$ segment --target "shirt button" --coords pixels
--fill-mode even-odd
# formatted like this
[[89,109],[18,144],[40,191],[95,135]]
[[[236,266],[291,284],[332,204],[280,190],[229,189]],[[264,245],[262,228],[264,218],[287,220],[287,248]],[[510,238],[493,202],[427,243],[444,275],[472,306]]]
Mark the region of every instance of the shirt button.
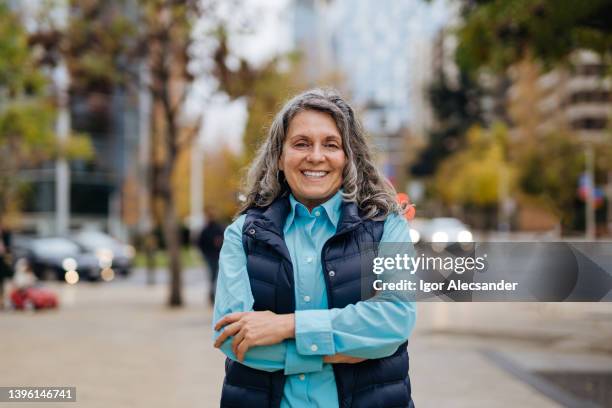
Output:
[[330,277],[334,277],[335,276],[335,272],[336,271],[332,270],[328,272],[328,274]]
[[312,257],[307,257],[306,260],[307,263],[312,263],[313,259]]
[[316,344],[312,344],[310,348],[312,352],[316,352],[318,350],[318,346]]
[[321,211],[316,210],[318,211],[315,211],[314,215],[318,217],[319,217],[321,213],[319,212]]
[[303,298],[305,302],[310,302],[311,299],[310,296],[306,295],[307,296],[303,296],[305,297]]
[[301,374],[298,376],[301,381],[304,381],[305,379],[305,375],[303,374]]

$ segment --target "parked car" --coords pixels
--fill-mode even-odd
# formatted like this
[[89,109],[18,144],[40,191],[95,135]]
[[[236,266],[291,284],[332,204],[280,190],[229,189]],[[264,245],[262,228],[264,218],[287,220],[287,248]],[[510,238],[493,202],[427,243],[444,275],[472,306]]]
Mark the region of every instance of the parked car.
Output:
[[54,308],[58,307],[58,298],[54,292],[41,286],[34,286],[26,288],[20,289],[15,289],[11,292],[9,297],[12,305],[15,309],[25,310],[36,309]]
[[100,278],[100,269],[96,255],[83,249],[69,239],[62,237],[30,238],[21,237],[14,240],[13,247],[13,257],[16,263],[23,259],[27,261],[29,267],[38,279],[48,279],[50,275],[59,280],[65,280],[66,273],[70,271],[74,271],[78,273],[79,279],[96,280]]
[[469,228],[459,220],[455,218],[445,217],[440,218],[433,218],[423,224],[420,231],[421,241],[435,243],[454,243],[456,242],[463,243],[473,242],[473,235]]
[[102,269],[106,268],[110,268],[123,275],[128,275],[132,269],[135,252],[134,248],[102,232],[94,230],[83,230],[72,235],[71,240],[77,244],[84,250],[95,254],[99,265]]

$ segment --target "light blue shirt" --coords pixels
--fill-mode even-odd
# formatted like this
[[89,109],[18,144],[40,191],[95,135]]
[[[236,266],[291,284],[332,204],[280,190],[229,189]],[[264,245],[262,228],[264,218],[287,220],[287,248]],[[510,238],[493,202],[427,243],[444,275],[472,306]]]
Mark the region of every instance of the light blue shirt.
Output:
[[[323,363],[323,356],[340,353],[356,357],[372,359],[386,357],[394,353],[401,344],[407,340],[415,323],[416,311],[414,303],[391,296],[390,301],[363,301],[341,308],[328,309],[328,302],[321,260],[321,253],[324,243],[335,234],[341,214],[342,195],[340,191],[328,201],[310,211],[290,195],[291,210],[284,225],[284,236],[293,264],[295,288],[295,338],[275,345],[253,347],[246,353],[243,364],[256,369],[268,371],[284,370],[286,379],[281,407],[338,407],[338,397],[332,365]],[[252,311],[254,301],[250,286],[246,265],[246,257],[242,242],[242,231],[246,215],[242,215],[227,228],[221,253],[214,309],[213,325],[225,315],[234,312]],[[394,214],[387,217],[381,242],[405,243],[402,247],[402,252],[414,257],[414,249],[410,241],[408,224],[402,216]],[[222,344],[221,349],[230,359],[237,360],[231,348],[231,337]],[[391,253],[384,255],[384,245],[378,255],[395,257],[397,245]],[[214,332],[214,339],[218,337],[221,332]]]

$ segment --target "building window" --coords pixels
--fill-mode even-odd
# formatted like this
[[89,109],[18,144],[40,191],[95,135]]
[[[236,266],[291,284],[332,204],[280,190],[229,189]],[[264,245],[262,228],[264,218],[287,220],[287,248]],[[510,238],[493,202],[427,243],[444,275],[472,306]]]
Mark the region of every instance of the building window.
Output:
[[602,64],[582,64],[584,65],[579,65],[575,67],[575,71],[577,75],[584,76],[603,76],[605,73],[605,66]]
[[590,117],[588,118],[583,118],[572,121],[572,128],[576,130],[602,130],[606,128],[607,124],[607,118],[598,118]]
[[602,90],[594,90],[592,91],[578,91],[571,94],[568,101],[569,104],[586,103],[607,103],[612,101],[612,99],[610,91]]

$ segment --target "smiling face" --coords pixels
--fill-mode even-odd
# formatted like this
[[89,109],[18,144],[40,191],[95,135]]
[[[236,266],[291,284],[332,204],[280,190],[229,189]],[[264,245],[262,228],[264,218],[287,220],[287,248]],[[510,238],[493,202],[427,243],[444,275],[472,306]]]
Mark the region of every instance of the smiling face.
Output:
[[318,205],[323,203],[333,196],[341,187],[343,180],[343,171],[346,164],[346,158],[343,148],[341,135],[333,119],[329,114],[312,110],[305,110],[294,116],[289,125],[279,161],[279,167],[284,173],[287,181],[295,198],[311,210]]

